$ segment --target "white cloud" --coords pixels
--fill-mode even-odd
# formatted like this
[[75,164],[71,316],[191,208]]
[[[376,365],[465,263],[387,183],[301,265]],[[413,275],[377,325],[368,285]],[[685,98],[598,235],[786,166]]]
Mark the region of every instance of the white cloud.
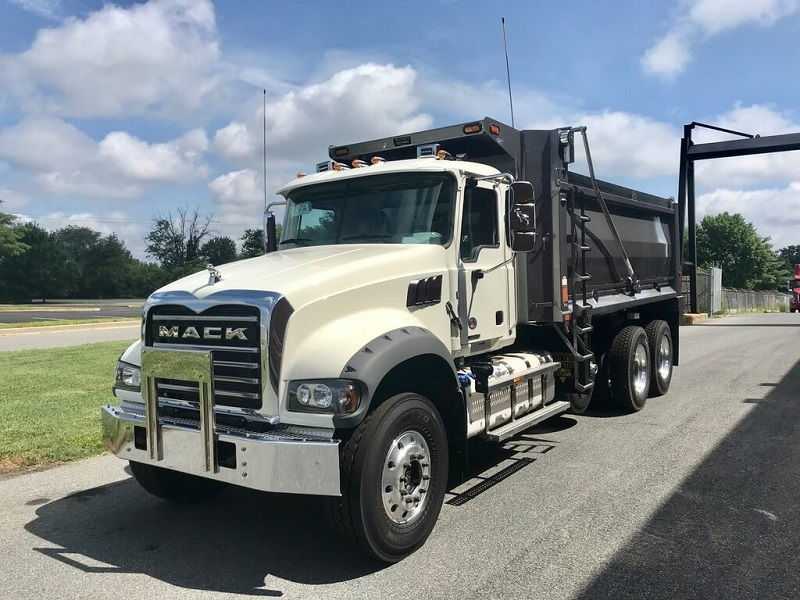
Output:
[[719,188],[699,196],[697,202],[699,220],[706,215],[724,212],[741,213],[749,221],[753,223],[760,234],[770,236],[774,248],[779,248],[787,245],[800,243],[800,181],[795,181],[785,187],[753,190],[741,190],[726,188]]
[[70,124],[54,117],[26,119],[15,125],[0,131],[0,158],[30,171],[44,190],[53,193],[118,198],[133,197],[141,193],[143,184],[161,182],[182,182],[205,177],[207,170],[202,160],[209,143],[203,130],[193,130],[170,142],[149,144],[125,132],[111,132],[98,142]]
[[[431,126],[432,118],[420,110],[421,100],[415,89],[417,74],[413,68],[369,63],[339,71],[324,81],[299,87],[269,101],[267,111],[267,141],[270,149],[280,161],[312,164],[325,156],[328,144],[340,143],[391,135],[398,132],[419,130]],[[261,151],[263,110],[260,106],[244,119],[234,121],[217,131],[214,137],[214,146],[225,158],[244,165],[254,164],[259,158]]]
[[263,201],[263,188],[258,173],[251,169],[244,169],[221,175],[209,183],[209,187],[219,203],[226,206],[241,207],[252,207]]
[[682,72],[691,60],[693,47],[704,40],[730,30],[747,25],[753,25],[765,27],[771,26],[781,19],[794,14],[800,10],[800,0],[683,0],[680,11],[675,19],[671,28],[645,52],[641,60],[642,66],[646,73],[662,77],[666,79],[672,79]]
[[765,26],[773,25],[777,20],[795,13],[800,6],[797,0],[694,0],[685,3],[688,10],[687,16],[689,21],[701,27],[704,33],[712,35],[750,23]]
[[[654,177],[675,175],[678,161],[680,141],[679,131],[669,124],[641,115],[618,111],[604,111],[606,112],[578,114],[568,120],[568,124],[586,124],[593,161],[598,178],[629,177],[644,179]],[[583,157],[582,140],[576,135],[576,156]]]
[[158,144],[149,144],[125,132],[118,131],[109,133],[99,144],[98,150],[100,158],[109,160],[126,176],[139,181],[182,181],[205,176],[207,169],[199,162],[208,147],[208,140],[203,130],[195,129],[171,142]]
[[685,69],[691,58],[689,47],[689,37],[685,32],[675,30],[668,33],[646,51],[642,59],[643,68],[648,73],[662,76],[671,80]]
[[108,117],[155,112],[175,113],[202,107],[220,84],[220,53],[213,6],[209,0],[153,0],[125,8],[109,4],[83,18],[70,17],[58,26],[39,30],[30,48],[19,54],[0,56],[0,83],[4,89],[0,97],[13,98],[22,110],[53,113],[72,116]]
[[[720,159],[698,163],[696,169],[696,180],[698,185],[723,187],[756,185],[760,183],[788,182],[796,180],[800,171],[800,151]],[[791,116],[765,105],[752,105],[750,106],[737,106],[733,109],[714,118],[710,122],[726,128],[753,134],[772,135],[800,130],[800,123],[795,123]],[[731,138],[730,135],[698,128],[694,136],[695,142],[708,142]]]
[[24,10],[44,18],[55,20],[60,18],[61,14],[62,4],[61,0],[10,0],[11,3]]
[[256,141],[247,125],[241,122],[233,121],[217,131],[214,136],[214,145],[222,155],[231,160],[239,160],[251,158],[256,149],[257,145]]
[[13,189],[5,187],[0,187],[0,212],[15,213],[21,210],[29,202],[29,198],[25,194]]
[[0,130],[0,157],[19,166],[25,167],[35,171],[62,170],[66,171],[75,169],[85,162],[87,157],[94,155],[96,144],[90,137],[72,125],[60,119],[45,117],[32,117],[24,120],[13,126]]

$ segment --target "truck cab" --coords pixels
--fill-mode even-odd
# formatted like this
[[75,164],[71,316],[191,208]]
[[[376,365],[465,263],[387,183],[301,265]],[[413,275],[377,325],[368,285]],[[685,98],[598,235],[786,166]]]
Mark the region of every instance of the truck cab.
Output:
[[[109,450],[130,462],[133,475],[151,493],[176,501],[207,499],[222,484],[235,484],[263,491],[323,495],[333,525],[367,553],[392,563],[421,546],[432,530],[448,488],[467,469],[469,438],[502,442],[541,421],[569,410],[584,411],[596,389],[613,392],[626,410],[641,410],[647,396],[666,393],[677,356],[676,210],[671,202],[592,180],[569,177],[573,129],[523,133],[489,118],[482,121],[329,149],[330,159],[279,189],[286,205],[281,238],[277,240],[272,214],[266,255],[208,269],[167,285],[149,298],[143,310],[142,337],[121,356],[114,391],[119,402],[103,407],[104,440]],[[591,243],[605,258],[596,266],[605,279],[590,288],[586,254]],[[593,231],[586,229],[592,215],[603,219]],[[616,226],[631,239],[626,249]]]

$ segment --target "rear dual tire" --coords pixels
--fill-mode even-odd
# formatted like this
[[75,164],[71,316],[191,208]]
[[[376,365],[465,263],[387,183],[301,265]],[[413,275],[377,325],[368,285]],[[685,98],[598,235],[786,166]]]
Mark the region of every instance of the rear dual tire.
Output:
[[651,354],[647,335],[644,329],[638,326],[626,326],[615,336],[608,354],[610,376],[611,380],[611,389],[614,400],[623,410],[630,412],[637,412],[644,408],[649,392],[651,377]]
[[615,337],[607,357],[611,381],[612,396],[617,404],[624,410],[635,413],[643,408],[648,397],[656,397],[666,394],[670,386],[673,370],[673,349],[671,331],[668,324],[662,320],[653,320],[644,328],[637,326],[626,326]]
[[664,320],[653,320],[645,327],[645,331],[650,349],[651,369],[650,398],[666,394],[670,386],[673,369],[673,347],[670,326]]

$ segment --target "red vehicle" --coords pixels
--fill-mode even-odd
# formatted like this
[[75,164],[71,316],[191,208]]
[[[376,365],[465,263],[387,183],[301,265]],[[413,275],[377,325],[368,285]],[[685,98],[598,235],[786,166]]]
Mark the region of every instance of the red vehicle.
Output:
[[790,301],[790,312],[800,312],[800,264],[796,264],[794,267],[794,277],[790,284],[790,290],[792,294]]

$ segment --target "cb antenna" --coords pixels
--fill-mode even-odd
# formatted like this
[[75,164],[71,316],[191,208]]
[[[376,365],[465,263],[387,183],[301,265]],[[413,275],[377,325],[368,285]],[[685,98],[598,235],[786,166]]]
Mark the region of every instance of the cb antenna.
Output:
[[264,199],[264,213],[266,214],[268,203],[267,180],[267,118],[266,114],[267,98],[267,93],[265,88],[263,91],[263,177]]
[[511,126],[515,127],[513,100],[510,76],[510,71],[507,40],[506,34],[505,21],[504,17],[501,17],[501,24],[503,36],[503,42],[505,55],[508,91],[511,117]]

